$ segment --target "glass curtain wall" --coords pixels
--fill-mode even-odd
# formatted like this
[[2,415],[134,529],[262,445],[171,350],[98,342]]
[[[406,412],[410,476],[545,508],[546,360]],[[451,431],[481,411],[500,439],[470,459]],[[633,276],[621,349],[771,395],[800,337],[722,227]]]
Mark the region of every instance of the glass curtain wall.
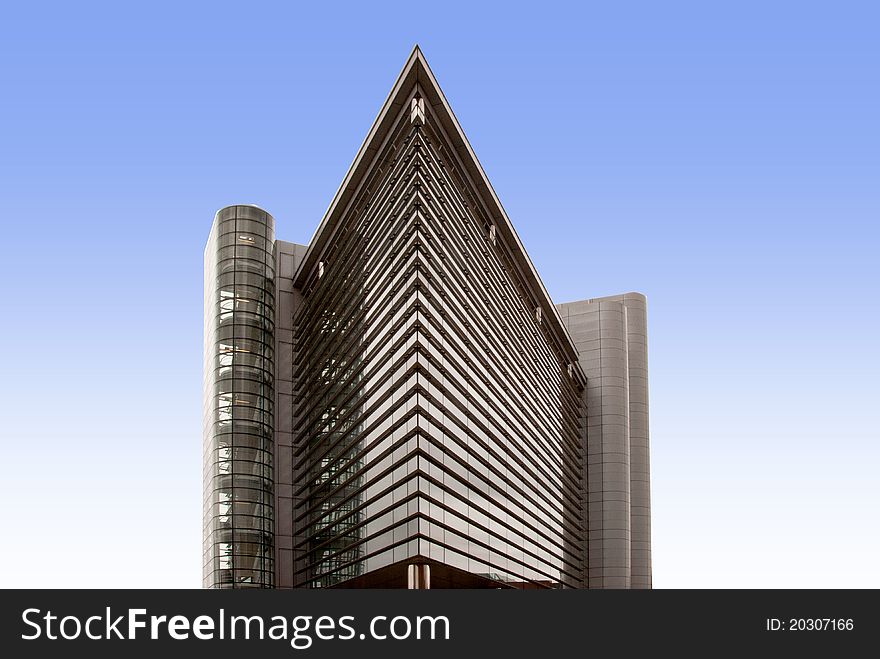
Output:
[[217,588],[270,588],[274,586],[273,528],[274,328],[274,218],[255,206],[230,206],[216,213],[205,254],[204,560],[203,586]]

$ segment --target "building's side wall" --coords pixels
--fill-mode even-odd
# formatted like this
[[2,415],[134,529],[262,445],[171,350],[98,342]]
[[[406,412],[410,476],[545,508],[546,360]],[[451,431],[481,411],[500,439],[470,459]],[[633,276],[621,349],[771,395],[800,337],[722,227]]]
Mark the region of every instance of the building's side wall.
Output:
[[651,584],[649,463],[648,451],[646,303],[642,294],[629,294],[562,304],[557,307],[580,353],[579,361],[587,377],[585,396],[587,412],[586,460],[586,503],[588,531],[587,582],[590,588],[649,588]]
[[274,400],[274,219],[262,210],[252,206],[231,206],[217,212],[205,253],[204,476],[204,544],[203,583],[205,587],[229,588],[273,587],[274,583],[274,518],[273,456]]
[[293,441],[293,317],[301,301],[301,293],[293,287],[293,276],[301,261],[307,247],[297,244],[276,240],[275,249],[276,278],[275,373],[275,422],[274,445],[275,511],[275,588],[290,588],[294,587],[293,570],[294,565],[293,492],[294,479],[292,453]]

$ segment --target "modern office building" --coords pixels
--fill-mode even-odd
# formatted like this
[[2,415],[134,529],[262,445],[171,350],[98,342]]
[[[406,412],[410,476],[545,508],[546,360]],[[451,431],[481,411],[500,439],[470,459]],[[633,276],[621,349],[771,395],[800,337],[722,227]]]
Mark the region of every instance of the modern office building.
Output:
[[277,241],[273,216],[253,205],[223,207],[214,219],[205,254],[204,581],[205,587],[322,588],[330,587],[651,588],[646,316],[645,297],[635,293],[556,305],[549,296],[418,47],[412,53],[309,245]]

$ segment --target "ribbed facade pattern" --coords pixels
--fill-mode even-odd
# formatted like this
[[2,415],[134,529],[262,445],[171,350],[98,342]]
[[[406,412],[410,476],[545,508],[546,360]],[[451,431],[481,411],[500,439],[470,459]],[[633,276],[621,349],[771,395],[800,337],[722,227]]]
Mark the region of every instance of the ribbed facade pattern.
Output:
[[318,263],[309,273],[294,317],[293,458],[294,481],[294,582],[296,586],[327,587],[395,563],[417,559],[434,561],[497,581],[498,585],[584,587],[583,433],[584,417],[582,387],[553,334],[543,324],[535,291],[523,279],[479,198],[429,108],[416,118],[405,106]]
[[231,206],[216,213],[205,255],[204,512],[204,542],[203,583],[205,587],[272,587],[274,583],[273,522],[274,334],[274,221],[272,216],[253,206]]

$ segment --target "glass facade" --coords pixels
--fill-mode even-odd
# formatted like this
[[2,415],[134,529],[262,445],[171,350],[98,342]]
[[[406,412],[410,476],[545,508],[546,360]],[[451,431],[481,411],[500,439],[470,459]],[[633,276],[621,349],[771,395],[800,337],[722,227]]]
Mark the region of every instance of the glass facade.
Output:
[[513,587],[582,587],[584,574],[583,446],[584,418],[582,381],[574,376],[557,338],[542,321],[538,296],[522,275],[441,130],[423,109],[416,122],[408,111],[400,113],[384,146],[335,230],[333,238],[307,276],[294,318],[294,471],[308,476],[294,485],[294,547],[299,556],[293,582],[300,587],[328,587],[399,562],[417,560],[441,563]]
[[242,205],[223,208],[215,217],[205,254],[205,293],[204,474],[204,541],[203,586],[220,588],[267,587],[274,586],[273,449],[275,271],[274,266],[274,218],[260,208]]

